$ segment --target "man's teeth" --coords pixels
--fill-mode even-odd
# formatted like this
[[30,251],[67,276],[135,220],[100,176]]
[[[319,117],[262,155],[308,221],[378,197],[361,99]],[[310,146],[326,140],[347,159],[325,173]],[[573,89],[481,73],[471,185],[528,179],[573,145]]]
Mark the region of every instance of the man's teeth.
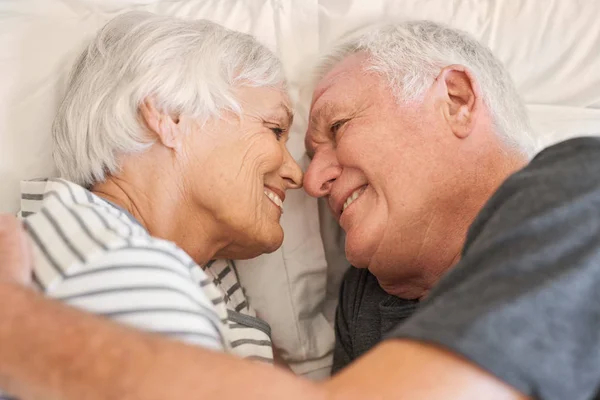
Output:
[[357,199],[364,190],[364,187],[361,187],[353,192],[347,199],[344,204],[342,210],[342,212],[353,202]]
[[279,206],[282,211],[283,209],[283,202],[279,196],[269,190],[265,189],[264,192],[264,194],[278,206]]

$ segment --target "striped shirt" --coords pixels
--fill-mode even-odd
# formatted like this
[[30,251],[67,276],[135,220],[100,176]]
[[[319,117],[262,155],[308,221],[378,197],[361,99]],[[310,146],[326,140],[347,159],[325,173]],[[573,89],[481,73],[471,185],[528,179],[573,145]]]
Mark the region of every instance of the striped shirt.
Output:
[[243,289],[240,284],[233,261],[218,260],[201,267],[173,243],[152,237],[128,212],[95,195],[82,187],[62,179],[22,182],[22,208],[20,214],[33,243],[34,267],[34,281],[47,295],[79,308],[140,329],[162,334],[193,344],[217,350],[229,351],[242,357],[272,362],[273,356],[269,325],[258,318],[248,303]]
[[232,260],[216,260],[210,262],[203,268],[206,274],[211,278],[213,283],[221,292],[228,311],[228,336],[234,353],[243,357],[273,363],[273,352],[271,340],[271,327],[265,322],[257,318],[256,313],[249,304],[244,291],[240,284],[235,264]]

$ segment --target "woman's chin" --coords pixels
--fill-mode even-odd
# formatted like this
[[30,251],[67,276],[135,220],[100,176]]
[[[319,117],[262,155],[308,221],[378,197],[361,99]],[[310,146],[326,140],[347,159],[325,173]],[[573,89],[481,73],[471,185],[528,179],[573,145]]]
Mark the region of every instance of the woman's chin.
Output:
[[272,231],[259,237],[256,235],[243,242],[241,240],[236,243],[230,245],[216,254],[218,258],[225,258],[237,260],[250,259],[257,257],[263,254],[273,253],[280,248],[283,242],[283,231],[279,225],[279,228]]
[[279,227],[278,232],[275,232],[263,241],[263,250],[261,254],[266,254],[275,252],[276,250],[280,248],[283,242],[284,236],[283,231],[281,227]]
[[269,254],[274,252],[280,248],[282,244],[283,240],[279,241],[278,242],[266,247],[262,254]]

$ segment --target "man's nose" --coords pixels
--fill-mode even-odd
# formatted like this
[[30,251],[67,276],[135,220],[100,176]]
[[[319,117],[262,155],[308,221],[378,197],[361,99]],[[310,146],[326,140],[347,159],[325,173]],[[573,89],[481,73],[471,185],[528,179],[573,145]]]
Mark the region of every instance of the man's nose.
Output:
[[329,195],[333,182],[340,176],[342,169],[338,162],[333,150],[320,151],[322,152],[317,151],[309,165],[304,177],[304,186],[305,190],[309,195],[317,198]]

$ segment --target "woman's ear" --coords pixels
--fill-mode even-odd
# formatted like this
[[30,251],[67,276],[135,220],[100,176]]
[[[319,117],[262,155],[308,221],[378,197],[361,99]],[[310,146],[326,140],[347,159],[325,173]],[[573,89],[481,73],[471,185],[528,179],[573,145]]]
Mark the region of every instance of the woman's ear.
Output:
[[152,97],[148,97],[139,105],[139,112],[147,128],[155,135],[163,146],[179,151],[181,148],[184,135],[179,125],[179,117],[171,115],[165,112],[159,111],[156,106],[156,100]]
[[438,87],[436,91],[443,99],[442,104],[444,115],[452,131],[458,138],[467,138],[473,130],[476,121],[482,106],[482,99],[480,90],[477,82],[473,74],[465,67],[461,65],[451,65],[442,69],[436,80],[436,84]]

